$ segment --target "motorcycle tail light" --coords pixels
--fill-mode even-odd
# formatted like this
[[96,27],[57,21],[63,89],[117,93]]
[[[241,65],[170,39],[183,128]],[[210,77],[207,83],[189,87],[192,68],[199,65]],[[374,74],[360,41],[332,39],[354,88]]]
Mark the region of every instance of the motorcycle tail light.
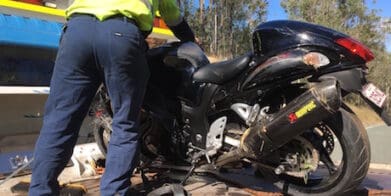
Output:
[[334,41],[338,44],[349,50],[350,52],[359,56],[366,62],[368,62],[374,59],[374,56],[372,52],[365,46],[361,43],[351,38],[346,37],[344,38],[340,38]]
[[303,61],[305,64],[313,66],[316,69],[323,66],[328,65],[330,62],[329,58],[326,56],[320,53],[316,52],[310,52],[303,56]]

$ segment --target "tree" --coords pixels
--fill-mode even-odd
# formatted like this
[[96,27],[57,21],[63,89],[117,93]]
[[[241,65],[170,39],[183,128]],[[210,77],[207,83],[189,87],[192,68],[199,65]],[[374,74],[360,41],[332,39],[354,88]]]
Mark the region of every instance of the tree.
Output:
[[265,0],[220,0],[198,1],[198,7],[190,8],[192,6],[190,0],[185,0],[183,4],[188,5],[188,10],[191,10],[187,18],[197,37],[202,43],[202,45],[206,52],[212,55],[228,58],[232,58],[233,57],[251,50],[251,32],[259,22],[265,21],[267,1]]

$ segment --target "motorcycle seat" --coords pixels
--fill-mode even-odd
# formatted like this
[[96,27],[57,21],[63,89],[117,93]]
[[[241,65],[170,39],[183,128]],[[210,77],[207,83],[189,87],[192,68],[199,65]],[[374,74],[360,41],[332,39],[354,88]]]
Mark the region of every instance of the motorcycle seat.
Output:
[[220,84],[224,83],[230,80],[236,76],[244,70],[248,65],[251,59],[251,55],[250,54],[247,54],[240,56],[231,60],[220,62],[214,63],[207,65],[204,66],[198,69],[193,75],[193,81],[198,82]]

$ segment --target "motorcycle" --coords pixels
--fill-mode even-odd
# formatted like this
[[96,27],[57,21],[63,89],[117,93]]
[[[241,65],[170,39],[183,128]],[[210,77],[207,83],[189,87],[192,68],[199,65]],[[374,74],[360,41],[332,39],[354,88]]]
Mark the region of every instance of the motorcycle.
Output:
[[[254,175],[273,176],[273,183],[287,194],[298,195],[314,194],[321,195],[344,195],[354,190],[365,178],[370,162],[370,145],[365,128],[355,114],[344,102],[342,98],[352,93],[360,95],[383,120],[387,125],[391,125],[391,119],[386,107],[387,96],[378,88],[366,79],[367,71],[366,63],[374,58],[372,52],[361,43],[344,34],[322,26],[296,21],[283,20],[263,23],[258,26],[253,33],[253,48],[251,52],[227,61],[210,63],[201,49],[195,43],[171,43],[149,50],[147,57],[151,75],[141,113],[140,136],[141,154],[149,160],[159,157],[174,165],[186,166],[190,169],[187,177],[198,168],[209,166],[215,171],[240,163],[250,163],[257,169]],[[94,132],[96,142],[105,153],[110,140],[112,116],[110,101],[104,86],[97,93],[92,109],[98,123]]]

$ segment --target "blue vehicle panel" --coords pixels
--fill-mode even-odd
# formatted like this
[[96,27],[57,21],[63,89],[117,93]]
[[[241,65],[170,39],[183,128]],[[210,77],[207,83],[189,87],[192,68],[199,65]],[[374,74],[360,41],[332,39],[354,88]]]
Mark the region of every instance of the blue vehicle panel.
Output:
[[54,49],[58,48],[59,42],[60,37],[63,24],[62,23],[49,21],[33,18],[18,16],[4,14],[0,14],[0,45],[9,45],[22,46],[42,48],[47,48]]

